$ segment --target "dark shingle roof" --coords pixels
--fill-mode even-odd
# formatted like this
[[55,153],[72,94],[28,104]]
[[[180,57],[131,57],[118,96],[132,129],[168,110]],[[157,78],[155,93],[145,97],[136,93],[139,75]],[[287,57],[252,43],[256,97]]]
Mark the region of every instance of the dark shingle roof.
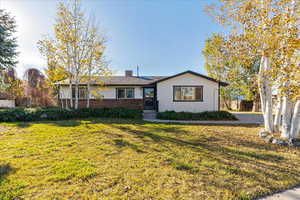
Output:
[[[154,84],[154,83],[166,80],[182,75],[186,73],[190,73],[195,75],[209,80],[215,82],[220,83],[221,86],[227,86],[228,84],[224,82],[216,80],[207,76],[191,71],[187,71],[171,76],[138,76],[140,77],[134,76],[119,76],[99,77],[94,77],[92,82],[91,80],[91,85],[98,85],[102,84],[108,86],[141,86]],[[56,84],[61,85],[69,85],[69,80],[65,80],[58,83]],[[80,85],[86,85],[87,83],[87,79],[85,78],[80,81]]]
[[[124,85],[135,85],[139,86],[152,84],[153,83],[161,79],[163,79],[167,77],[168,76],[138,76],[140,77],[132,76],[110,76],[108,77],[98,77],[94,78],[91,82],[91,85],[103,84],[107,86]],[[57,84],[63,85],[67,85],[69,84],[69,80],[65,80],[60,82]],[[80,84],[84,85],[87,83],[87,79],[85,79],[80,81]]]

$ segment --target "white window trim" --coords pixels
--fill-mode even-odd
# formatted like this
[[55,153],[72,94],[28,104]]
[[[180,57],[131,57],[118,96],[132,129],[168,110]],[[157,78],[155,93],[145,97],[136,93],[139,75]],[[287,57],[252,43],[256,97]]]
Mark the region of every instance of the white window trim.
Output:
[[[135,99],[135,88],[129,88],[125,87],[127,88],[116,88],[116,99]],[[119,98],[118,95],[118,90],[120,89],[124,89],[125,91],[125,98]],[[126,96],[127,92],[127,89],[133,89],[133,97],[131,98],[126,98],[127,94]]]

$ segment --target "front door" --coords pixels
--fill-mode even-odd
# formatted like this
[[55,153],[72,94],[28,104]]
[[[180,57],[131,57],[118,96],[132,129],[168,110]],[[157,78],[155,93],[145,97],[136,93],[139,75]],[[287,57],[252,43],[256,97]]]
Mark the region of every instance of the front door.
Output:
[[153,88],[144,88],[143,91],[144,105],[144,109],[147,110],[154,110],[155,108],[155,89]]

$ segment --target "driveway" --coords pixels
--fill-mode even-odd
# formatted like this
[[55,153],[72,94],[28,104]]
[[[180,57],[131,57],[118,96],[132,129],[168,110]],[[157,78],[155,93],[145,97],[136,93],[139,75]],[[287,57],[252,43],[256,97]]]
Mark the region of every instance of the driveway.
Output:
[[300,187],[296,188],[284,191],[284,192],[279,193],[259,199],[260,200],[299,200],[300,198],[300,188],[298,188]]
[[264,122],[263,116],[262,114],[252,113],[246,113],[234,112],[230,112],[233,114],[238,118],[240,122],[249,123],[259,124],[263,124]]

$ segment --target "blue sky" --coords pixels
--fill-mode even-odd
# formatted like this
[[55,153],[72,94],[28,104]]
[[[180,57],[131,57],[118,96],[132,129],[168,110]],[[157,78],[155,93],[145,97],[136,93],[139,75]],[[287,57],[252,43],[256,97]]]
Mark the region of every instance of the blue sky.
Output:
[[[170,75],[187,70],[193,70],[202,73],[206,73],[204,69],[204,59],[201,52],[206,39],[213,33],[218,32],[224,32],[224,28],[214,22],[212,18],[206,15],[202,10],[205,6],[215,2],[215,0],[81,0],[82,6],[85,12],[88,16],[93,15],[99,25],[99,29],[104,32],[108,40],[106,54],[106,58],[109,62],[110,67],[115,70],[119,74],[123,74],[123,70],[130,69],[136,71],[136,66],[139,65],[140,71],[140,75]],[[0,0],[0,7],[8,10],[11,14],[15,16],[18,25],[17,34],[20,54],[17,69],[19,75],[22,75],[26,68],[35,67],[42,69],[46,67],[44,58],[40,54],[37,48],[37,42],[46,34],[52,34],[56,11],[56,6],[59,0]]]

